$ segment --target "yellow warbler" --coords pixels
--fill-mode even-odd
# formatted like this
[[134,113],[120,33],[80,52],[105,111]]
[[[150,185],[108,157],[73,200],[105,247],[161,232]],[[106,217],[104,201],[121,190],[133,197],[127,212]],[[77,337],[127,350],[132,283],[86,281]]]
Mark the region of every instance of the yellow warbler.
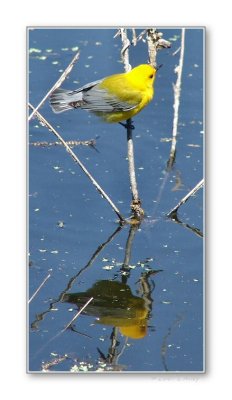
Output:
[[131,118],[141,111],[153,98],[154,91],[153,86],[157,69],[147,64],[143,64],[133,68],[130,72],[112,75],[100,80],[85,85],[80,88],[73,91],[57,88],[50,97],[50,101],[52,108],[55,113],[59,113],[71,109],[81,108],[89,111],[104,119],[107,122],[119,122]]

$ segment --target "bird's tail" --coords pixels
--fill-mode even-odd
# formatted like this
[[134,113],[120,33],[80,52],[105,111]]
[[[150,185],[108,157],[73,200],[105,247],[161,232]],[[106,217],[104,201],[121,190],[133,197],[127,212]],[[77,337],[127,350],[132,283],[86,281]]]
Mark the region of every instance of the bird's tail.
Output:
[[57,88],[51,95],[50,98],[50,104],[54,113],[60,113],[71,109],[76,108],[79,106],[78,101],[81,101],[82,97],[81,93],[76,94],[74,98],[73,96],[73,92],[69,90]]

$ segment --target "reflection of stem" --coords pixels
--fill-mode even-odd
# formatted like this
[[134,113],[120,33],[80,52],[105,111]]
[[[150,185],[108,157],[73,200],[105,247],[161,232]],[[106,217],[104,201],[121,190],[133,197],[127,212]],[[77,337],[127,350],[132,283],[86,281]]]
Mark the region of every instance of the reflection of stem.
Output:
[[167,342],[168,338],[171,336],[172,332],[173,329],[183,320],[183,316],[179,316],[181,317],[178,317],[168,329],[168,330],[167,334],[163,337],[163,340],[161,348],[161,357],[165,372],[166,371],[168,371],[168,368],[166,359],[167,349],[168,349]]
[[107,360],[110,364],[114,365],[114,370],[122,370],[122,366],[118,365],[118,361],[120,356],[122,355],[126,347],[127,341],[128,341],[128,337],[125,337],[125,342],[120,352],[117,351],[117,347],[119,346],[119,343],[117,339],[119,329],[116,327],[114,327],[112,331],[111,338],[111,345],[108,351],[108,355]]
[[177,130],[179,114],[180,97],[181,89],[181,82],[183,66],[184,57],[185,39],[185,28],[182,28],[181,46],[179,64],[175,71],[177,74],[177,78],[176,83],[173,87],[174,91],[174,106],[173,104],[174,111],[173,126],[172,141],[169,160],[168,161],[168,168],[172,168],[173,164],[174,164],[176,152],[177,134]]
[[117,234],[121,231],[122,227],[123,226],[119,226],[107,240],[99,246],[92,256],[88,262],[75,276],[70,279],[65,290],[62,292],[62,296],[64,294],[69,290],[70,290],[75,281],[87,268],[91,266],[94,261],[95,261],[99,254],[106,246],[108,244],[112,241]]
[[121,231],[122,227],[123,226],[119,226],[113,233],[105,242],[100,245],[91,257],[87,264],[74,276],[70,279],[66,287],[60,294],[58,298],[50,303],[49,309],[41,313],[36,315],[36,319],[31,324],[31,328],[34,329],[38,329],[38,323],[42,320],[44,319],[45,315],[51,311],[53,309],[54,305],[61,301],[64,295],[69,290],[70,290],[75,281],[87,268],[91,266],[98,256],[101,251],[105,248],[107,244],[111,242],[117,234]]
[[151,312],[152,308],[152,304],[153,300],[151,296],[152,291],[152,289],[153,291],[155,286],[153,282],[153,288],[151,288],[151,285],[149,281],[150,276],[156,274],[160,272],[162,272],[162,270],[155,270],[150,271],[143,273],[139,280],[139,282],[141,286],[141,290],[140,290],[142,297],[143,298],[145,302],[145,306],[148,311]]
[[120,352],[118,352],[117,348],[119,345],[117,338],[119,330],[116,326],[112,330],[112,331],[110,339],[111,339],[111,344],[108,351],[108,355],[106,357],[103,352],[98,348],[97,349],[101,357],[105,362],[110,364],[113,371],[121,371],[123,370],[123,366],[119,365],[118,362],[119,357],[122,355],[126,347],[127,342],[128,338],[126,336],[125,341],[125,342]]
[[135,235],[136,232],[139,226],[140,225],[131,225],[128,236],[126,244],[124,261],[122,267],[121,266],[122,278],[122,283],[126,283],[130,273],[129,263],[130,265],[131,254],[132,246]]
[[[120,212],[109,197],[104,191],[101,187],[96,181],[76,155],[72,150],[67,144],[61,136],[51,125],[37,110],[35,114],[39,121],[47,127],[62,143],[67,151],[71,156],[73,159],[79,166],[85,174],[90,180],[94,186],[103,198],[107,201],[118,216],[122,224],[125,220],[124,218],[120,213]],[[29,103],[29,107],[33,110],[35,110],[35,108],[30,104]]]
[[158,194],[156,198],[155,206],[153,210],[153,217],[156,212],[158,207],[161,200],[162,195],[167,182],[169,176],[169,172],[167,171],[165,171],[165,174],[163,179],[162,182],[161,186],[160,186]]
[[198,236],[202,238],[203,238],[203,232],[198,228],[191,226],[188,224],[183,222],[178,218],[177,213],[173,213],[175,214],[172,214],[171,219],[172,221],[177,223],[186,228],[190,230]]
[[108,355],[107,360],[110,364],[116,364],[117,362],[117,349],[116,349],[118,345],[117,337],[119,329],[116,327],[114,327],[112,331],[111,338],[111,345],[108,351]]

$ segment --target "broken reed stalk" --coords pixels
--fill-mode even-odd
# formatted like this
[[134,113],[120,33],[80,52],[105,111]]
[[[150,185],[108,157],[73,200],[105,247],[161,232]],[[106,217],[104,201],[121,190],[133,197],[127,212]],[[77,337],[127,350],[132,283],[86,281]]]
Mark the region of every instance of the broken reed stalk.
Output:
[[203,187],[204,183],[204,179],[201,180],[201,181],[197,183],[197,184],[187,195],[183,197],[177,205],[172,209],[171,210],[166,216],[172,218],[172,215],[176,214],[180,206],[182,205],[192,196],[202,187]]
[[111,206],[119,218],[121,223],[125,223],[125,218],[123,217],[118,209],[109,197],[100,186],[89,172],[69,146],[67,144],[61,136],[50,124],[38,111],[35,111],[35,109],[29,102],[29,107],[36,113],[34,113],[40,122],[46,126],[62,143],[75,162],[77,163],[82,170],[87,176],[100,194]]
[[77,318],[81,313],[88,305],[93,299],[93,297],[91,297],[85,304],[77,313],[73,318],[66,326],[61,332],[61,333],[65,332],[68,328]]
[[150,28],[141,33],[144,35],[146,32],[146,39],[148,47],[149,61],[150,64],[155,68],[157,68],[157,64],[156,61],[157,53],[159,49],[169,48],[171,47],[171,43],[163,38],[163,33],[154,28]]
[[29,122],[38,110],[43,104],[53,91],[59,87],[66,78],[67,76],[71,71],[78,59],[80,54],[78,51],[77,53],[72,60],[68,66],[57,81],[47,93],[38,105],[33,111],[28,118]]
[[156,68],[157,65],[156,60],[157,51],[156,44],[156,33],[155,29],[147,29],[147,33],[146,37],[147,41],[149,58],[149,63]]
[[28,304],[32,301],[37,294],[44,285],[48,279],[49,279],[51,275],[49,273],[47,276],[40,285],[28,301]]
[[[135,170],[134,149],[133,141],[132,128],[132,120],[128,119],[126,122],[127,135],[128,159],[129,174],[131,191],[132,193],[132,198],[131,209],[133,213],[134,218],[140,221],[144,214],[144,212],[141,207],[141,203],[138,192],[137,185]],[[121,56],[124,66],[125,73],[131,71],[131,66],[129,62],[129,51],[130,41],[127,36],[127,30],[124,28],[120,28],[120,34],[123,47],[121,51]]]
[[173,125],[172,140],[169,159],[168,162],[168,166],[169,170],[173,166],[175,159],[176,152],[177,136],[177,131],[179,115],[180,96],[181,90],[181,84],[183,65],[184,60],[185,38],[185,28],[182,28],[181,42],[180,55],[179,64],[175,69],[176,74],[177,72],[177,77],[176,84],[173,85],[174,95],[174,102],[173,106],[174,110]]

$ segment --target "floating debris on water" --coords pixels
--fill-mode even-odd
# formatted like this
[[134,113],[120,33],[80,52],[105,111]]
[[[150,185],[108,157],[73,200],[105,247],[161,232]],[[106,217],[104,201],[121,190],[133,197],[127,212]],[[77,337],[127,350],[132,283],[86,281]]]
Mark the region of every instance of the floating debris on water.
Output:
[[40,53],[43,52],[39,49],[35,48],[30,48],[29,50],[29,54],[34,53]]
[[59,221],[58,220],[57,225],[59,228],[64,228],[65,224],[64,225],[64,221]]
[[101,268],[105,270],[110,270],[114,268],[114,266],[112,265],[107,265]]

